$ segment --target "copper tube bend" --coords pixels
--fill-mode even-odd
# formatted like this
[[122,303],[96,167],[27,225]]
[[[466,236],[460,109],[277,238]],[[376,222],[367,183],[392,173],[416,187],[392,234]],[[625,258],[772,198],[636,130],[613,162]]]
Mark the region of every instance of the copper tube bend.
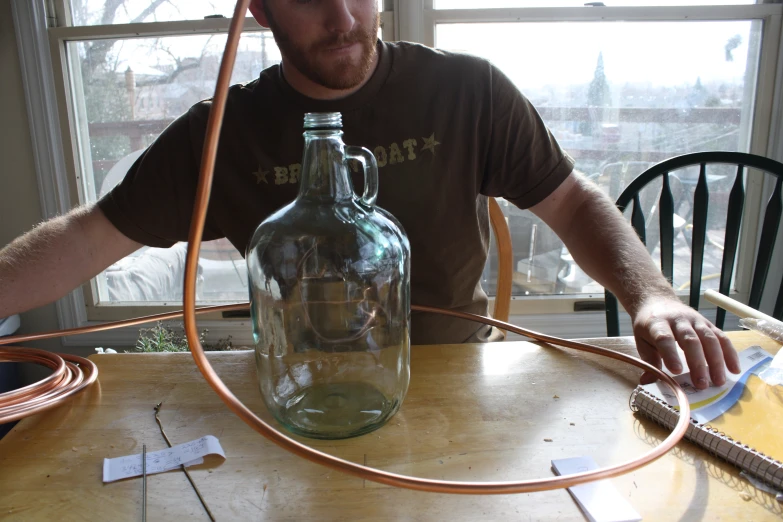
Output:
[[[201,239],[210,192],[219,134],[238,42],[249,0],[238,0],[231,23],[208,123],[196,199],[189,237],[189,246],[186,263],[183,309],[185,330],[194,360],[206,380],[229,408],[248,425],[282,448],[310,461],[369,480],[389,485],[430,492],[473,494],[503,494],[539,491],[569,487],[590,481],[608,478],[635,470],[659,458],[675,446],[684,435],[689,424],[690,409],[686,395],[672,378],[657,368],[633,357],[606,349],[542,334],[489,318],[425,306],[412,306],[413,310],[443,314],[481,322],[543,342],[609,357],[653,373],[673,391],[680,405],[680,417],[671,434],[659,445],[638,458],[609,467],[573,475],[522,481],[488,482],[464,482],[433,480],[396,474],[350,462],[313,449],[287,436],[259,418],[235,397],[219,378],[209,363],[200,343],[195,318],[195,314],[248,308],[248,303],[199,308],[195,304],[195,285]],[[97,369],[91,361],[75,356],[54,354],[30,348],[0,347],[0,361],[24,361],[45,365],[53,370],[52,375],[30,386],[0,395],[0,424],[53,408],[91,384],[97,379]],[[180,311],[100,325],[42,334],[24,335],[0,339],[0,344],[84,333],[179,317]]]
[[347,461],[313,449],[285,435],[260,419],[234,396],[217,375],[209,363],[200,344],[195,319],[195,294],[199,251],[210,194],[218,141],[237,46],[249,0],[238,0],[231,23],[210,112],[202,158],[199,180],[189,236],[189,246],[186,263],[183,307],[186,333],[194,360],[207,381],[228,407],[248,425],[279,446],[313,462],[366,479],[394,486],[418,490],[445,493],[492,494],[528,492],[568,487],[593,480],[608,478],[637,469],[664,455],[683,437],[689,424],[690,409],[685,394],[673,379],[655,367],[635,358],[605,349],[536,333],[496,320],[425,307],[413,306],[414,310],[428,311],[468,318],[489,324],[545,342],[594,353],[623,361],[653,373],[672,389],[681,407],[679,420],[673,431],[662,444],[636,459],[598,470],[566,476],[524,481],[498,482],[463,482],[432,480],[391,473]]

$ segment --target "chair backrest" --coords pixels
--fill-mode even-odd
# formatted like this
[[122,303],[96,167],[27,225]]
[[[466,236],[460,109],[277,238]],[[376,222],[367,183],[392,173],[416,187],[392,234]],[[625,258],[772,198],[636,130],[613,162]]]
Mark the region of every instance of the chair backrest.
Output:
[[505,216],[495,198],[488,197],[490,221],[498,249],[498,274],[493,317],[504,322],[508,322],[510,310],[510,304],[512,288],[513,264],[513,251],[510,233]]
[[[748,305],[754,308],[759,307],[770,266],[774,244],[781,218],[781,193],[783,185],[783,163],[752,154],[733,152],[698,152],[675,157],[655,165],[635,178],[620,195],[615,204],[622,213],[633,202],[631,224],[643,242],[647,243],[646,223],[639,192],[656,179],[661,178],[661,191],[657,206],[659,228],[661,268],[664,275],[669,281],[673,281],[675,221],[682,221],[681,216],[676,216],[679,206],[675,207],[670,180],[682,181],[675,171],[699,165],[698,179],[689,181],[696,184],[691,205],[692,225],[689,305],[698,311],[706,237],[709,200],[707,164],[725,164],[736,166],[735,178],[728,197],[724,241],[718,288],[720,293],[728,296],[738,245],[745,198],[745,173],[747,168],[765,172],[776,177],[775,187],[764,212],[758,251],[751,283]],[[619,336],[619,314],[617,298],[606,290],[606,308],[607,334],[611,336]],[[783,316],[783,282],[781,282],[772,316],[779,319]],[[716,319],[716,326],[723,328],[725,311],[719,308]]]

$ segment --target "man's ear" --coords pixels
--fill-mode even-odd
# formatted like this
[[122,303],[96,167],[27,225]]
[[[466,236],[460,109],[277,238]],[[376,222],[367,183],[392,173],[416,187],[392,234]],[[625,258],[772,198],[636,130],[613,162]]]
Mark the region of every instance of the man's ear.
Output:
[[249,10],[255,19],[261,26],[266,28],[270,28],[263,5],[264,0],[251,0],[249,6]]

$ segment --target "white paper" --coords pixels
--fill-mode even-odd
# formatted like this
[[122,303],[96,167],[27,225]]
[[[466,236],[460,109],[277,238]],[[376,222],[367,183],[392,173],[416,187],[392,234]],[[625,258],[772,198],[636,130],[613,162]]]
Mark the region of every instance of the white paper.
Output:
[[[568,488],[569,493],[573,496],[582,511],[591,522],[635,522],[643,519],[633,508],[620,494],[609,480],[601,480]],[[552,467],[557,475],[569,475],[598,469],[598,466],[591,457],[576,457],[571,458],[552,460]]]
[[[212,454],[216,454],[225,458],[224,452],[217,438],[210,435],[201,438],[158,451],[146,452],[146,471],[148,475],[167,471],[183,466],[187,467],[203,463],[203,457]],[[116,458],[104,458],[103,477],[104,484],[118,480],[142,475],[142,454],[137,454]]]

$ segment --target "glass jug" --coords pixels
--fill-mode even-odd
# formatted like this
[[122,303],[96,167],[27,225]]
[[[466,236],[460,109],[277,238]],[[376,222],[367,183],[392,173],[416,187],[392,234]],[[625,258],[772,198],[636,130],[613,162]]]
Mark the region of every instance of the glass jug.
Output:
[[[298,197],[259,225],[249,245],[246,254],[258,380],[262,396],[272,415],[292,432],[313,438],[332,439],[361,435],[382,426],[399,408],[409,385],[410,350],[410,246],[401,225],[390,214],[375,205],[378,187],[378,172],[374,156],[365,148],[343,145],[340,113],[307,113],[304,122],[305,144]],[[365,186],[363,197],[354,194],[347,161],[356,159],[364,168]]]

